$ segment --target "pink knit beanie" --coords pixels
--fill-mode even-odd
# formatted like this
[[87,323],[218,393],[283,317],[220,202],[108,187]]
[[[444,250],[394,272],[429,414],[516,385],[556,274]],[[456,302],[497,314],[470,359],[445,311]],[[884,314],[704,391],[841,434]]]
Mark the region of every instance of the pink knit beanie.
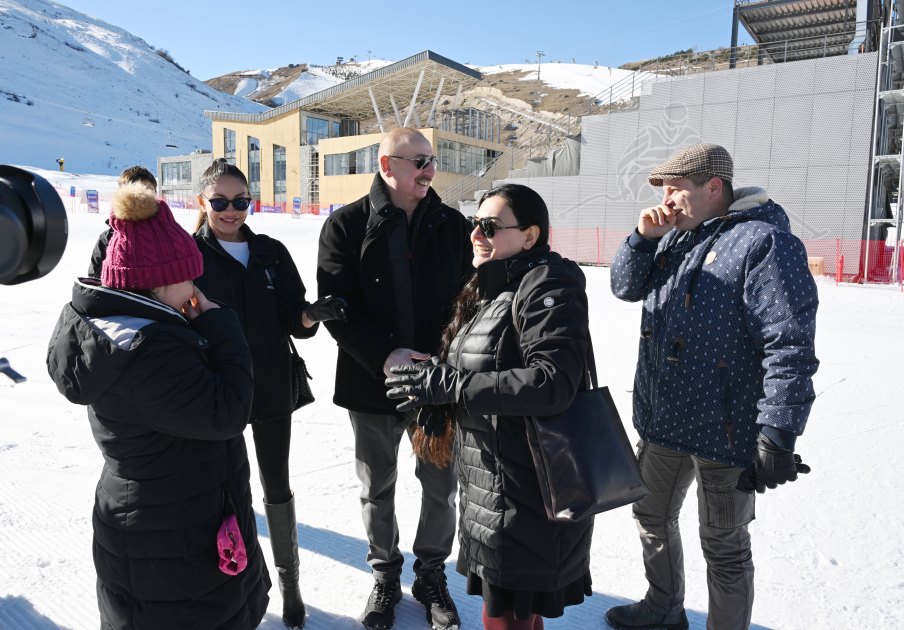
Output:
[[175,220],[168,205],[162,200],[157,200],[154,195],[144,184],[136,183],[123,186],[113,193],[110,223],[114,233],[109,241],[102,269],[101,280],[104,285],[120,289],[151,289],[179,283],[199,277],[203,271],[203,258],[194,240]]

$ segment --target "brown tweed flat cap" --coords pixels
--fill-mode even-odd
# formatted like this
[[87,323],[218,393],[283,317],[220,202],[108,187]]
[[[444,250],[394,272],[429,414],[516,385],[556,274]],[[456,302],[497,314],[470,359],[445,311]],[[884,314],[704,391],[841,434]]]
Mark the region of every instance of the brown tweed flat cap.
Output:
[[653,186],[662,186],[664,180],[678,179],[693,175],[707,175],[720,178],[731,184],[733,177],[733,162],[732,158],[725,148],[719,145],[710,143],[702,143],[689,146],[679,150],[664,163],[653,169],[648,178],[649,183]]

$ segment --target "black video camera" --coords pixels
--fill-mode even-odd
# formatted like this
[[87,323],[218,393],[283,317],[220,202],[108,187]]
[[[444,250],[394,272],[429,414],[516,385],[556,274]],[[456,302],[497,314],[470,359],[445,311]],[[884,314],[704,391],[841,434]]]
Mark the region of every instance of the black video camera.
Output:
[[[68,239],[68,225],[66,212],[61,199],[49,182],[39,176],[11,166],[0,165],[0,284],[5,285],[19,284],[40,278],[48,274],[61,259]],[[5,359],[0,358],[0,373],[4,373],[16,382],[24,382],[24,378],[13,370]]]

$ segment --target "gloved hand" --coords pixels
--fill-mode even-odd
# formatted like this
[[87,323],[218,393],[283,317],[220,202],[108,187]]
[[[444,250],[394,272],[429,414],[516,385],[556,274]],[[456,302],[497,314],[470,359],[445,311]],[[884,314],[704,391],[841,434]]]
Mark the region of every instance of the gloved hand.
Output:
[[446,419],[443,407],[431,405],[426,405],[418,408],[417,423],[426,435],[438,438],[444,433],[446,425]]
[[347,304],[345,300],[339,297],[329,296],[325,296],[312,303],[306,308],[305,312],[309,320],[316,322],[331,320],[337,320],[347,322]]
[[460,390],[471,374],[464,372],[447,364],[434,362],[432,360],[413,365],[398,365],[389,369],[396,376],[385,379],[385,385],[391,388],[387,393],[388,398],[411,398],[396,407],[397,411],[402,412],[428,405],[439,405],[457,402]]
[[811,470],[809,466],[802,463],[801,457],[789,450],[778,447],[767,437],[760,432],[757,439],[757,449],[754,454],[752,463],[740,476],[736,485],[737,489],[751,494],[755,489],[757,493],[763,494],[767,488],[774,489],[785,482],[797,480],[798,474],[808,474]]

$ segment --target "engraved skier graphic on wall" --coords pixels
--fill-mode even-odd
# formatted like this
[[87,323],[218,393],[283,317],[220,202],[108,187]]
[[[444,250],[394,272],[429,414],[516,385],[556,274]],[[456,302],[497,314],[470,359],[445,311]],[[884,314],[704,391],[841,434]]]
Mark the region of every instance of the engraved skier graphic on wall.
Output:
[[654,167],[662,163],[677,150],[685,146],[704,142],[698,131],[688,126],[688,108],[682,103],[674,103],[663,109],[659,121],[640,130],[635,139],[624,153],[616,168],[616,190],[608,192],[607,198],[614,201],[654,202],[660,200],[662,193],[648,184],[647,177]]

